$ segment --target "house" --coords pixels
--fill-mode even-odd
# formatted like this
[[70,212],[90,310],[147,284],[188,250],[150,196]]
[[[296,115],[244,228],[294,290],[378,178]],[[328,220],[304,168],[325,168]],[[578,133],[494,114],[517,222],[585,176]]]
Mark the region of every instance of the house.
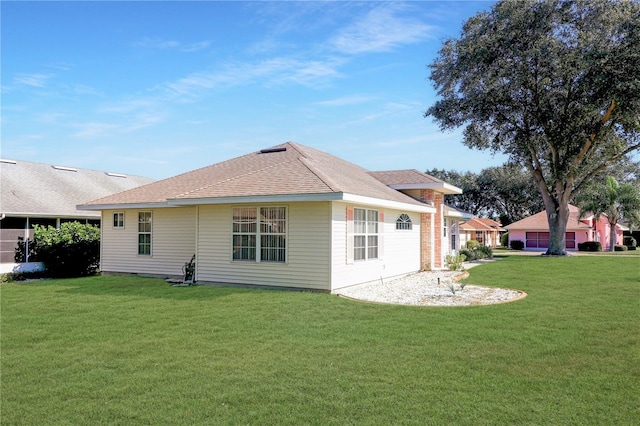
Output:
[[426,269],[443,269],[448,246],[444,237],[444,195],[461,193],[460,189],[416,170],[372,172],[327,153],[292,142],[282,144],[83,204],[80,209],[100,212],[106,225],[101,228],[101,272],[108,274],[133,274],[179,278],[185,262],[196,254],[195,280],[199,282],[311,289],[329,292],[352,285],[387,279]]
[[[590,241],[599,241],[602,245],[603,249],[608,250],[610,245],[610,226],[606,215],[601,215],[599,219],[590,213],[580,218],[579,208],[573,205],[569,205],[569,217],[566,232],[566,250],[576,250],[579,243]],[[547,250],[549,243],[549,229],[546,210],[506,226],[505,227],[509,232],[509,241],[519,240],[524,242],[526,250]],[[616,235],[616,244],[622,244],[625,227],[618,224],[615,229]]]
[[461,228],[461,224],[474,217],[472,214],[445,204],[444,209],[444,229],[443,236],[446,238],[449,234],[449,249],[451,253],[457,253],[458,250],[465,248],[467,237]]
[[494,248],[501,244],[500,237],[506,231],[499,222],[486,218],[481,218],[473,217],[460,224],[461,242],[464,245],[467,241],[474,240],[478,241],[482,245]]
[[0,274],[20,270],[27,270],[40,265],[18,264],[14,262],[15,251],[19,241],[33,238],[33,225],[58,226],[63,222],[74,221],[99,225],[101,217],[100,212],[76,209],[77,204],[152,182],[150,178],[40,163],[4,159],[0,159]]

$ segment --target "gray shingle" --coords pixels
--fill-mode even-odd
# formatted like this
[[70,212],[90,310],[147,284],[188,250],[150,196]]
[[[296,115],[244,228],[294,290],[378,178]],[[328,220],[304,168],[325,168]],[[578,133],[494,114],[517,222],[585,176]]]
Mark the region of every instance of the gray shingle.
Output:
[[96,198],[119,192],[152,182],[153,180],[145,177],[129,175],[110,174],[106,172],[75,168],[61,167],[57,168],[49,164],[22,161],[2,160],[0,164],[0,213],[16,216],[77,217],[99,217],[99,212],[84,211],[78,210],[76,206]]

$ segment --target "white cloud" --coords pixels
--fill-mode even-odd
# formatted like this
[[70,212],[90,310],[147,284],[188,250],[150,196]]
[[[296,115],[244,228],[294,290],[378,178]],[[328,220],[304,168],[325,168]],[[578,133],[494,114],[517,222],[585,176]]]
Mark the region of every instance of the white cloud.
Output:
[[185,44],[175,40],[166,40],[159,38],[154,38],[146,37],[133,43],[134,47],[163,50],[168,49],[176,50],[184,52],[195,52],[207,48],[211,43],[208,41],[203,41]]
[[330,45],[339,52],[352,55],[370,52],[383,52],[392,50],[400,45],[420,42],[430,37],[432,32],[436,28],[425,24],[416,19],[397,16],[404,7],[393,4],[378,7],[372,10],[365,16],[339,32],[329,40]]
[[166,83],[159,87],[170,97],[185,100],[199,96],[203,90],[209,90],[226,87],[260,83],[267,85],[274,85],[292,82],[307,86],[313,86],[319,84],[325,84],[327,80],[342,76],[336,69],[340,62],[331,60],[323,61],[300,60],[287,57],[278,57],[255,63],[245,62],[231,63],[214,72],[197,72],[175,81]]
[[50,74],[46,74],[34,73],[28,74],[26,73],[16,74],[13,81],[15,84],[41,88],[46,86],[47,81],[54,75]]
[[324,101],[316,102],[315,105],[322,106],[343,106],[360,104],[370,102],[375,100],[376,98],[371,96],[361,95],[352,95]]

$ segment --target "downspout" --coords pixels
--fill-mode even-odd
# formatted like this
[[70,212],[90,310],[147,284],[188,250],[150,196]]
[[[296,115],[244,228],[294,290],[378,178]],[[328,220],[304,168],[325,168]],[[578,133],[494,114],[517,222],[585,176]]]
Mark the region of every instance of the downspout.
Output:
[[30,222],[29,217],[26,218],[25,227],[25,263],[29,263],[29,236]]

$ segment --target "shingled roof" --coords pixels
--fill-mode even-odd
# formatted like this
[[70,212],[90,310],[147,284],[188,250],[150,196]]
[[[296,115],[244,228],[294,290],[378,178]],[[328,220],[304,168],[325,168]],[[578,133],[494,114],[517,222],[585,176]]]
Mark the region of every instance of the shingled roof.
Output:
[[404,170],[376,171],[368,173],[395,190],[399,190],[416,189],[433,189],[446,194],[461,194],[462,190],[435,177],[414,169],[408,169]]
[[429,209],[426,205],[388,186],[370,174],[366,169],[324,152],[292,142],[276,146],[218,163],[127,191],[91,201],[79,207],[85,209],[104,209],[118,206],[141,207],[205,204],[216,204],[233,202],[342,200],[373,199],[394,203],[401,203],[406,207],[411,206],[418,211]]
[[100,197],[130,189],[154,181],[144,177],[39,163],[23,161],[2,159],[0,163],[0,213],[10,216],[25,217],[52,217],[93,218],[101,216],[98,212],[79,211],[75,205]]
[[[538,213],[503,227],[508,230],[536,230],[547,231],[549,230],[549,226],[546,213],[546,209]],[[579,208],[573,205],[569,205],[569,218],[567,224],[567,230],[584,230],[592,228],[579,220]]]

